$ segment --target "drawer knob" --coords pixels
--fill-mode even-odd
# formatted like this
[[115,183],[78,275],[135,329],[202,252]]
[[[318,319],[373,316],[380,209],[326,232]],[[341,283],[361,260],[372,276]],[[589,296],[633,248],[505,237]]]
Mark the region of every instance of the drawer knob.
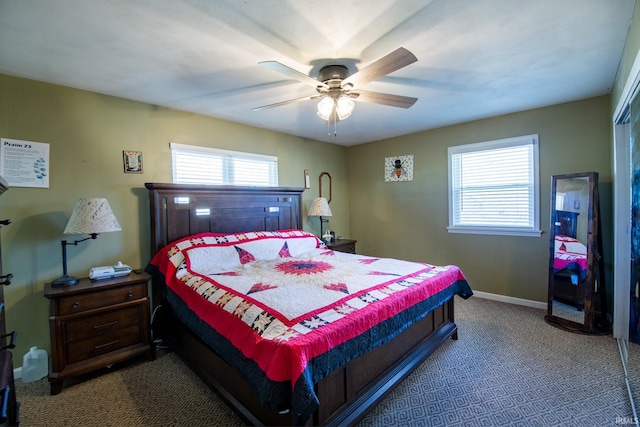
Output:
[[78,302],[75,302],[72,304],[72,308],[75,309],[79,307],[79,303]]
[[131,291],[130,290],[127,294],[128,299],[129,298],[133,297],[134,293]]
[[0,283],[0,285],[6,286],[11,284],[11,281],[13,277],[13,274],[6,274],[8,275],[0,276],[0,280],[2,280]]

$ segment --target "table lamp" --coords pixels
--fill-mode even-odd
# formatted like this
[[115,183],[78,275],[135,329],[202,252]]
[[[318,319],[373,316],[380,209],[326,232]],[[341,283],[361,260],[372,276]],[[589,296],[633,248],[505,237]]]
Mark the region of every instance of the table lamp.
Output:
[[106,232],[121,231],[121,227],[115,217],[107,200],[103,198],[80,198],[76,202],[72,213],[63,233],[66,234],[87,234],[90,236],[83,239],[75,241],[71,243],[66,240],[61,241],[62,249],[63,271],[63,275],[59,278],[53,281],[51,285],[56,287],[77,284],[79,280],[78,278],[67,274],[67,262],[66,245],[75,245],[89,239],[96,239],[98,234]]
[[308,216],[318,216],[320,220],[320,235],[322,239],[323,233],[323,222],[329,222],[329,220],[323,218],[323,216],[333,216],[329,206],[327,199],[324,197],[317,197],[313,202],[309,211]]

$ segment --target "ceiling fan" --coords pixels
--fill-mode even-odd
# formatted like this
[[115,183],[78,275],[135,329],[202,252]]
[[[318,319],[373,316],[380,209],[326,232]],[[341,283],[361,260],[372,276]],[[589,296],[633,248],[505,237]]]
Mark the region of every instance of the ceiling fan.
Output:
[[258,110],[276,107],[307,100],[320,99],[318,106],[318,115],[324,120],[337,122],[350,116],[355,106],[354,100],[383,105],[404,108],[409,108],[418,100],[416,98],[379,92],[368,91],[360,89],[360,87],[417,61],[416,56],[406,49],[401,47],[350,75],[347,67],[340,64],[327,65],[321,68],[317,79],[295,70],[277,61],[265,61],[258,64],[314,87],[317,93],[313,95],[288,100],[258,107],[251,110]]

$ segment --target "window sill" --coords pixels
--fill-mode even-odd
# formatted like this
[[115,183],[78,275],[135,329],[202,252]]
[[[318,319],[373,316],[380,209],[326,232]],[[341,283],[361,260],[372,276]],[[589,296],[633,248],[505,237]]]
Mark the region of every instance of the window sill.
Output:
[[542,230],[527,230],[507,229],[485,228],[481,227],[475,228],[459,228],[447,227],[448,233],[465,234],[473,234],[496,235],[508,235],[512,236],[535,237],[539,237],[543,234]]

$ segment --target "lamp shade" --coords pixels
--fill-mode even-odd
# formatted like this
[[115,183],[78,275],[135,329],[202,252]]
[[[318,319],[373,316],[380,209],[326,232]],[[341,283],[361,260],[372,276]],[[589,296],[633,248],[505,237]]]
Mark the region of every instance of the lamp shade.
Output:
[[101,198],[81,198],[77,200],[70,218],[64,230],[64,234],[97,234],[107,232],[121,231],[121,227],[113,213],[107,199]]
[[317,197],[313,202],[309,211],[308,216],[333,216],[326,198],[322,197]]

